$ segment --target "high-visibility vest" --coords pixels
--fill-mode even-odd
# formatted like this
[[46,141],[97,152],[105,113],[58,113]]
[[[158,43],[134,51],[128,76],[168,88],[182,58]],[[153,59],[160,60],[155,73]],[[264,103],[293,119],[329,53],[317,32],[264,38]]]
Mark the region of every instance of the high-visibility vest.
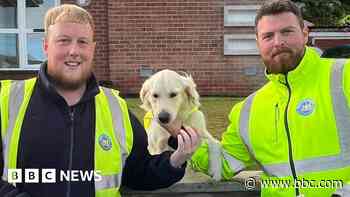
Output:
[[342,197],[349,197],[350,195],[350,179],[348,182],[344,184],[342,188],[338,189],[334,194],[336,194]]
[[[293,163],[297,179],[293,175],[291,164],[288,154],[283,158],[272,158],[267,152],[263,153],[270,145],[262,141],[265,134],[259,134],[259,131],[254,130],[254,121],[262,112],[254,111],[262,98],[255,100],[255,97],[260,96],[258,92],[249,96],[245,101],[240,112],[240,133],[242,138],[250,153],[255,155],[259,161],[265,160],[261,157],[267,157],[266,162],[259,162],[264,172],[262,179],[264,183],[268,183],[266,188],[262,188],[262,196],[295,196],[296,190],[295,186],[299,189],[300,195],[309,196],[330,196],[333,192],[341,187],[340,182],[344,183],[350,179],[350,114],[350,110],[343,89],[343,71],[345,60],[338,60],[334,62],[330,79],[325,81],[330,83],[330,106],[326,106],[328,102],[322,103],[326,107],[316,106],[306,106],[316,104],[312,103],[306,103],[310,100],[325,99],[329,98],[316,98],[310,94],[310,97],[305,97],[305,113],[308,113],[308,107],[314,107],[312,117],[299,115],[298,117],[291,115],[287,120],[304,121],[303,128],[298,128],[292,124],[288,125],[295,131],[291,144],[293,142],[302,144],[305,148],[298,149],[296,144],[293,148],[298,150],[293,150]],[[317,118],[321,121],[323,117],[316,117],[325,114],[317,111],[331,109],[326,113],[335,124],[329,124],[328,128],[317,127],[319,126],[315,120]],[[318,143],[310,141],[310,136],[301,136],[305,133],[300,133],[299,137],[297,132],[302,129],[305,132],[310,132],[311,136],[317,134],[316,138],[321,141],[322,146],[316,148],[320,150],[314,150],[315,146],[308,146],[308,143]],[[276,188],[269,184],[271,180],[284,180],[294,184],[287,188],[281,185]],[[314,152],[314,155],[304,155],[304,152]],[[296,107],[289,107],[299,110],[300,101]],[[330,188],[323,188],[323,184],[328,184]],[[325,147],[327,140],[332,145]],[[307,118],[315,118],[308,122]],[[295,100],[300,99],[297,94]],[[329,94],[326,89],[324,94]],[[321,104],[322,100],[316,103]],[[285,140],[289,136],[284,136]],[[316,186],[321,188],[311,188]],[[330,186],[331,183],[336,185]],[[255,116],[251,117],[255,112]]]
[[[222,147],[228,156],[223,155],[223,177],[227,179],[254,162],[256,160],[263,170],[261,186],[261,196],[296,196],[297,191],[302,196],[328,197],[344,184],[350,181],[350,97],[349,93],[350,83],[350,62],[345,60],[322,59],[311,49],[307,48],[304,58],[298,67],[286,76],[280,74],[273,77],[280,82],[270,82],[233,108],[230,114],[231,123],[222,137]],[[192,157],[192,163],[195,168],[205,172],[208,168],[206,147],[200,147]],[[290,90],[284,84],[288,81]]]
[[150,127],[153,117],[153,115],[151,111],[148,111],[144,116],[143,120],[144,124],[144,128],[147,129]]
[[[118,95],[118,91],[102,87],[100,87],[100,93],[95,96],[96,124],[95,122],[95,149],[94,162],[95,170],[102,177],[100,181],[95,180],[95,197],[113,197],[120,196],[119,189],[122,179],[122,170],[126,160],[132,148],[133,142],[133,135],[126,102]],[[3,180],[8,180],[8,169],[16,169],[17,165],[17,159],[18,145],[20,136],[21,128],[27,107],[33,91],[34,86],[36,82],[36,78],[27,80],[15,81],[7,80],[1,81],[0,103],[1,113],[1,131],[2,136],[4,165],[3,174]]]

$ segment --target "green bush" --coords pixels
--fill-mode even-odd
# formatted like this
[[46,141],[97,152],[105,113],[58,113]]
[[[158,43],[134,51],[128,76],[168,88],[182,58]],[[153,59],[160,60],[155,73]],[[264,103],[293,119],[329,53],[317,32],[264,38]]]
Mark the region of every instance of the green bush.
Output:
[[340,20],[339,21],[339,25],[342,26],[350,26],[350,15],[348,15],[346,16]]

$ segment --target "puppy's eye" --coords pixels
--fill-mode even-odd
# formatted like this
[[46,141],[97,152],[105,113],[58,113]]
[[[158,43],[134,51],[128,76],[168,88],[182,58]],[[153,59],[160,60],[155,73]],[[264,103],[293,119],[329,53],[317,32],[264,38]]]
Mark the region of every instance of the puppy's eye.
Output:
[[155,98],[158,98],[158,94],[153,94],[154,99]]
[[172,93],[171,92],[169,96],[171,97],[169,98],[173,98],[177,96],[177,93],[173,92]]

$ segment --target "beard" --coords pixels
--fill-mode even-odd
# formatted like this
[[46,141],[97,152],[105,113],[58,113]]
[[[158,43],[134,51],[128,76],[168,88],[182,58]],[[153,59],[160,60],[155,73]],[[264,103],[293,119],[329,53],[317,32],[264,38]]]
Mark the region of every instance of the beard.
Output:
[[267,58],[262,58],[263,62],[266,67],[268,71],[268,73],[272,73],[274,74],[281,73],[285,74],[292,70],[294,70],[300,62],[304,54],[304,48],[300,49],[295,49],[293,50],[289,48],[285,47],[284,48],[273,51],[271,56]]
[[76,90],[80,88],[86,84],[88,79],[91,77],[92,73],[91,71],[82,71],[78,77],[73,77],[68,75],[64,73],[50,73],[51,78],[55,86],[63,90],[70,91]]

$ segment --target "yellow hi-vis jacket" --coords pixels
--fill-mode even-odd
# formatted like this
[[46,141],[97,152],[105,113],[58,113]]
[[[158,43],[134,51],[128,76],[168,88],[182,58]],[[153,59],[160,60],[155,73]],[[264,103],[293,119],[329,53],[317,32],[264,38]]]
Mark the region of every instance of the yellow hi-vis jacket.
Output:
[[[119,96],[117,91],[108,88],[100,87],[100,93],[95,98],[96,121],[95,136],[95,171],[101,175],[101,180],[95,182],[96,197],[115,197],[120,196],[119,189],[121,184],[122,170],[127,157],[131,151],[133,142],[132,129],[125,101]],[[1,82],[0,102],[1,116],[1,130],[3,146],[4,162],[3,180],[8,180],[8,169],[16,169],[17,161],[17,153],[21,127],[25,114],[36,81],[36,77],[25,81],[13,81],[7,80]],[[108,151],[103,150],[104,146],[108,147]],[[105,140],[100,138],[105,136]]]
[[[298,67],[286,75],[278,74],[271,74],[267,75],[270,81],[260,89],[248,97],[242,102],[234,106],[229,116],[230,124],[222,137],[223,157],[222,176],[227,179],[232,178],[234,174],[251,165],[255,162],[260,165],[263,171],[261,186],[261,196],[275,197],[282,196],[293,196],[318,197],[328,197],[336,191],[350,194],[349,186],[345,184],[350,182],[350,60],[321,59],[318,54],[310,48],[306,48],[305,54]],[[192,158],[193,167],[204,172],[208,171],[208,157],[207,146],[203,145],[195,153]]]

